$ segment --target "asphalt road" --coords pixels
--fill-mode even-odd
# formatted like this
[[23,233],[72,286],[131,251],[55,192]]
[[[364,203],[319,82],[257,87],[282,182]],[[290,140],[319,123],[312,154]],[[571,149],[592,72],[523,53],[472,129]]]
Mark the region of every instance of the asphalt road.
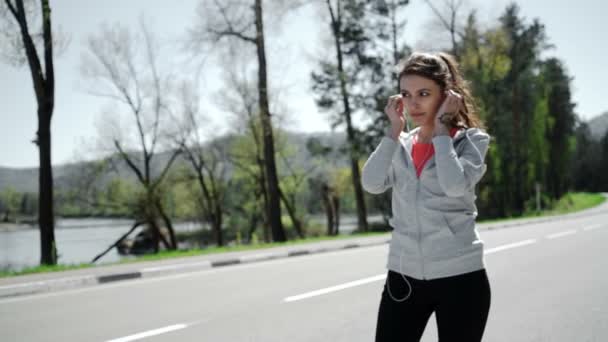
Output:
[[[377,246],[255,263],[149,279],[132,280],[72,290],[11,298],[0,299],[0,341],[223,341],[373,341],[378,306],[384,279],[388,245]],[[608,341],[608,211],[598,211],[594,215],[480,232],[486,248],[485,259],[492,289],[492,303],[484,341],[548,341],[555,342]],[[422,341],[437,341],[434,314],[429,321]]]

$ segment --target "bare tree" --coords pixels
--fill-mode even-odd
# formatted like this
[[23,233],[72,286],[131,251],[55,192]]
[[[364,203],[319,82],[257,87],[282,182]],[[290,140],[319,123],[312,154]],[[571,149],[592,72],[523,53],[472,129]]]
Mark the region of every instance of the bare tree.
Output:
[[224,151],[217,141],[205,143],[201,134],[204,128],[202,123],[204,119],[199,109],[199,96],[194,92],[195,86],[184,82],[180,88],[182,111],[179,122],[181,126],[178,130],[179,134],[175,144],[184,152],[185,157],[189,162],[202,194],[198,198],[198,203],[204,221],[210,223],[217,246],[223,246],[225,243],[222,230],[224,209],[223,205],[225,194],[224,178],[226,170]]
[[460,55],[458,47],[458,40],[462,40],[464,36],[463,24],[466,20],[466,17],[461,18],[459,14],[463,11],[464,0],[441,0],[442,4],[436,5],[430,0],[425,0],[425,2],[430,8],[435,16],[436,22],[434,25],[439,28],[448,32],[450,37],[451,45],[451,54],[459,58]]
[[[99,34],[90,36],[86,44],[88,48],[82,62],[82,72],[84,77],[91,81],[90,94],[108,98],[125,108],[133,120],[135,129],[128,137],[135,137],[134,141],[127,141],[119,129],[104,133],[110,135],[109,140],[114,149],[135,175],[144,192],[139,202],[140,207],[137,220],[147,224],[155,236],[155,251],[161,241],[167,249],[177,249],[177,244],[172,223],[163,206],[161,184],[180,153],[180,149],[168,150],[169,157],[164,161],[154,162],[158,154],[157,150],[164,139],[162,129],[171,118],[169,111],[171,90],[170,77],[159,70],[159,48],[152,34],[141,19],[141,34],[134,34],[127,29],[117,25],[111,27],[103,26]],[[158,220],[162,220],[169,233],[169,241],[162,235]],[[161,171],[154,173],[153,166]],[[130,148],[140,152],[130,152]]]
[[[53,51],[54,45],[51,21],[51,8],[48,0],[41,0],[38,8],[31,2],[20,0],[4,0],[5,6],[0,7],[0,20],[7,16],[12,16],[18,26],[3,31],[4,41],[8,41],[14,49],[3,49],[3,57],[13,64],[28,64],[36,97],[37,105],[38,126],[36,137],[33,141],[38,147],[39,151],[39,211],[38,218],[40,233],[40,264],[52,265],[57,263],[57,256],[54,233],[53,180],[51,157],[51,121],[54,109],[55,93],[55,78],[53,60]],[[41,14],[41,33],[31,31],[31,17],[38,9]],[[15,51],[12,55],[6,51]],[[41,38],[41,44],[36,44]]]
[[190,31],[190,37],[191,45],[195,50],[202,45],[210,43],[214,44],[224,40],[236,40],[247,46],[253,46],[256,50],[258,70],[258,83],[257,87],[259,112],[262,132],[263,146],[263,162],[265,173],[265,181],[267,188],[266,214],[271,228],[273,241],[286,242],[286,236],[281,220],[280,191],[275,156],[275,147],[272,122],[269,104],[268,78],[263,15],[264,6],[261,0],[252,0],[248,2],[240,0],[224,1],[214,0],[207,2],[201,2],[197,12],[199,17],[195,28]]

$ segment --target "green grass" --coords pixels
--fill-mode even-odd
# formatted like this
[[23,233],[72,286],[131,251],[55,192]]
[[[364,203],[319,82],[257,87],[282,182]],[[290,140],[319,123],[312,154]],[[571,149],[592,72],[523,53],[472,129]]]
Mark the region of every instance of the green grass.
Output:
[[480,220],[479,223],[491,223],[502,222],[522,218],[531,218],[545,216],[559,215],[571,213],[594,207],[603,203],[607,199],[602,194],[581,192],[583,193],[567,193],[561,197],[558,201],[555,201],[549,209],[541,210],[540,212],[530,211],[520,216],[509,217],[505,218],[484,220]]
[[21,275],[34,274],[39,273],[58,272],[62,271],[79,269],[95,267],[96,266],[89,263],[82,263],[80,264],[68,264],[66,265],[62,264],[50,266],[46,265],[26,268],[18,271],[0,271],[0,278]]
[[553,209],[548,211],[547,214],[552,215],[560,214],[564,214],[578,211],[594,207],[606,201],[606,197],[600,194],[588,193],[568,193],[559,200],[555,205]]
[[[329,237],[324,236],[301,239],[291,240],[284,243],[259,243],[252,245],[239,245],[227,247],[211,247],[203,249],[195,249],[183,251],[162,251],[157,254],[125,259],[114,264],[120,264],[147,261],[151,261],[167,259],[240,251],[255,250],[281,246],[292,246],[315,242],[346,239],[367,236],[376,236],[386,234],[385,232],[371,232],[369,233],[361,233],[349,235],[342,235]],[[485,223],[505,221],[517,218],[524,218],[553,215],[564,214],[578,211],[596,206],[607,200],[602,194],[586,193],[568,193],[559,200],[554,203],[551,209],[545,210],[538,213],[530,213],[517,217],[480,221],[480,223]],[[16,271],[0,271],[0,278],[37,273],[54,272],[95,267],[99,265],[87,263],[78,264],[47,266],[38,266]],[[103,264],[104,266],[113,264]]]
[[119,263],[127,263],[143,261],[149,261],[160,260],[170,258],[174,258],[212,254],[216,254],[220,253],[263,249],[276,247],[300,245],[310,243],[324,241],[348,239],[358,237],[365,237],[383,235],[387,232],[370,232],[368,233],[359,233],[350,235],[328,236],[292,240],[282,243],[270,242],[272,243],[260,243],[253,245],[239,245],[227,247],[211,247],[203,249],[195,249],[183,251],[160,251],[158,254],[141,256],[133,259],[125,259]]

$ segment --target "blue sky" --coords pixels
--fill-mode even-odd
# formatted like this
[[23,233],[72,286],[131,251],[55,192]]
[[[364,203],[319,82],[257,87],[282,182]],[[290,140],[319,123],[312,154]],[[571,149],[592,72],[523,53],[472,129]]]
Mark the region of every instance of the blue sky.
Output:
[[[102,23],[112,24],[117,22],[135,28],[142,13],[165,43],[172,44],[195,20],[194,12],[199,0],[183,0],[178,3],[162,0],[98,1],[62,0],[52,2],[54,24],[70,35],[71,43],[63,55],[56,59],[56,105],[52,123],[53,145],[53,165],[97,157],[101,152],[92,147],[99,134],[97,128],[103,108],[108,101],[88,94],[86,90],[88,84],[79,73],[85,39],[97,30]],[[604,19],[608,6],[605,1],[579,0],[577,4],[544,0],[530,0],[520,3],[521,14],[529,20],[539,18],[546,28],[547,35],[556,48],[545,54],[557,56],[563,60],[573,80],[573,94],[579,116],[588,119],[608,110],[608,103],[600,94],[608,78],[608,68],[602,65],[608,54],[608,48],[604,35],[608,33],[608,21]],[[325,22],[319,23],[319,9],[307,7],[288,17],[278,31],[268,25],[268,47],[271,87],[281,90],[281,100],[289,104],[289,115],[282,124],[285,128],[309,132],[330,130],[326,115],[318,112],[309,88],[310,72],[315,65],[313,57],[323,50],[321,40],[327,30]],[[36,128],[36,106],[28,68],[17,69],[5,64],[0,65],[0,167],[35,167],[38,163],[38,153],[32,142]],[[215,133],[230,131],[230,123],[213,98],[222,83],[214,64],[208,63],[203,71],[203,103]],[[428,41],[421,41],[421,37],[428,37],[428,22],[433,14],[422,0],[412,0],[405,13],[408,21],[403,40],[414,47],[426,45]],[[508,2],[504,1],[491,2],[469,1],[469,6],[478,8],[481,21],[494,23]],[[180,56],[177,52],[173,57],[172,64],[180,63]],[[362,122],[363,118],[355,118],[356,122]]]

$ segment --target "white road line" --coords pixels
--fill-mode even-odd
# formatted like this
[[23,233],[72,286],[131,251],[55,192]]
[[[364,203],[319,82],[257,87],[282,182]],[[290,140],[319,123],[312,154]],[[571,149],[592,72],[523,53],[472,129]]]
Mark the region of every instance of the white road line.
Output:
[[575,234],[578,232],[575,230],[569,230],[563,232],[551,234],[547,236],[546,235],[547,239],[554,239],[570,235]]
[[283,302],[291,302],[300,300],[329,293],[341,290],[348,288],[357,286],[385,279],[387,274],[383,274],[350,282],[335,286],[306,293],[298,295],[285,298]]
[[108,342],[127,342],[134,341],[149,337],[163,334],[174,331],[183,329],[189,326],[185,324],[177,324],[161,328],[140,333],[107,341]]
[[[282,301],[287,302],[291,302],[309,298],[330,293],[349,288],[365,284],[376,281],[384,280],[386,278],[386,274],[379,275],[354,281],[330,287],[309,292],[298,295],[287,297]],[[535,243],[538,241],[535,239],[526,240],[501,246],[486,250],[484,254],[489,254],[504,250],[523,246]]]
[[601,224],[594,224],[596,225],[588,226],[583,228],[583,231],[589,231],[599,228],[603,227],[602,226]]
[[529,240],[525,240],[518,242],[509,244],[496,247],[488,249],[485,250],[484,254],[490,254],[501,251],[509,249],[523,246],[535,243],[538,241],[535,239],[527,239]]

